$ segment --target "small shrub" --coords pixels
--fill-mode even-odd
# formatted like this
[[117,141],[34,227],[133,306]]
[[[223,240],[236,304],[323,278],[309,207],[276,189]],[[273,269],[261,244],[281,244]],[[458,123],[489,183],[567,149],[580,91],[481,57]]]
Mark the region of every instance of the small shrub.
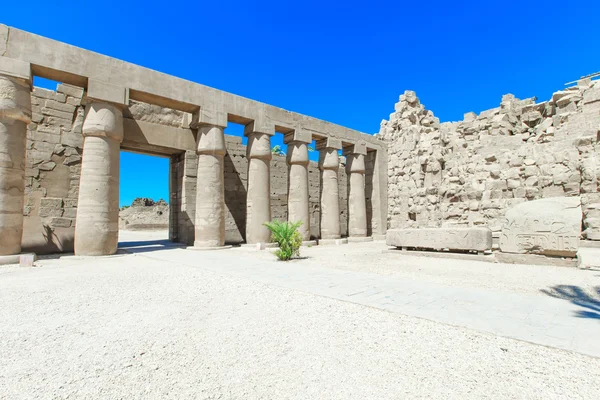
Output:
[[275,220],[269,223],[263,224],[268,227],[272,235],[272,240],[279,244],[279,249],[274,253],[280,260],[285,261],[289,260],[294,256],[298,257],[300,255],[299,250],[302,243],[302,238],[297,229],[302,223],[301,221],[293,223],[289,222],[283,222]]

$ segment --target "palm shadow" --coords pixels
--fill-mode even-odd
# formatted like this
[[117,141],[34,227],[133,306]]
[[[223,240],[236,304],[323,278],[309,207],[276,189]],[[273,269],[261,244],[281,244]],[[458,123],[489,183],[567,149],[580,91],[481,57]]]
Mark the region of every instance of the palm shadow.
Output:
[[559,285],[546,289],[542,289],[541,292],[549,296],[569,301],[573,304],[585,309],[574,312],[577,318],[583,318],[600,319],[600,286],[597,286],[588,291],[573,285]]

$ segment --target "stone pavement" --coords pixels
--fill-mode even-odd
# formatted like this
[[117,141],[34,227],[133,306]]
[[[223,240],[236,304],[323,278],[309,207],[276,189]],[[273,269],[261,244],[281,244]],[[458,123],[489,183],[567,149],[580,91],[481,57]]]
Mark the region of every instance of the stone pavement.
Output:
[[[401,279],[396,277],[356,271],[347,271],[314,265],[310,259],[284,263],[268,259],[255,250],[237,248],[226,250],[200,252],[170,247],[157,251],[120,247],[139,256],[168,262],[193,266],[216,272],[245,278],[264,283],[407,315],[543,345],[577,352],[600,358],[600,313],[590,312],[584,309],[600,310],[597,302],[573,304],[569,301],[540,294],[523,294],[475,288],[453,287],[429,282]],[[432,258],[427,262],[435,262]]]

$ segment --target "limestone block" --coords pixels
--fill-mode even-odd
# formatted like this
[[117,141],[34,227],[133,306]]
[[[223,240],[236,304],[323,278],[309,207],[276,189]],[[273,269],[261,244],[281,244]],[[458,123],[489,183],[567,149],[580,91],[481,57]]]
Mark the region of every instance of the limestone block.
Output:
[[396,229],[388,230],[386,236],[386,242],[388,246],[426,248],[439,250],[439,249],[462,250],[483,251],[491,249],[492,245],[492,231],[487,228],[424,228],[422,229]]
[[72,96],[72,97],[81,99],[82,98],[84,93],[84,89],[83,88],[67,84],[59,84],[57,88],[57,92],[62,93],[68,96]]
[[582,213],[580,197],[560,197],[535,200],[520,204],[508,210],[505,215],[500,242],[500,248],[503,252],[516,253],[529,253],[560,256],[575,257],[579,244],[579,240],[581,233]]
[[586,105],[591,103],[600,101],[600,87],[596,87],[596,88],[588,90],[584,93],[583,97],[583,101]]
[[56,167],[56,163],[52,161],[47,161],[49,162],[45,162],[39,165],[38,168],[43,171],[52,171]]
[[57,217],[53,217],[50,223],[51,227],[60,227],[67,228],[71,226],[72,219],[68,218]]
[[83,147],[83,136],[80,134],[75,134],[65,133],[64,135],[63,133],[61,140],[62,144],[68,146],[72,147],[81,148]]
[[53,100],[64,103],[66,101],[66,97],[65,94],[59,93],[49,90],[37,87],[33,87],[33,96],[45,99]]

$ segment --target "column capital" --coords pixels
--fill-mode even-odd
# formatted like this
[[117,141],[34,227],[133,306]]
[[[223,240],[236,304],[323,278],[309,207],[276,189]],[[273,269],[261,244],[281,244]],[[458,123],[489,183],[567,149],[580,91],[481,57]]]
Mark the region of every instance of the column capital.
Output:
[[255,132],[248,134],[248,143],[246,149],[246,154],[248,159],[255,158],[266,160],[271,160],[272,158],[270,135],[265,133]]
[[198,128],[197,145],[197,154],[209,154],[219,156],[224,156],[226,153],[226,147],[223,128],[219,126],[202,125]]
[[352,153],[347,155],[346,162],[346,169],[347,173],[358,173],[363,174],[366,172],[365,161],[365,156],[361,154]]
[[0,119],[9,120],[20,121],[28,124],[31,120],[32,115],[31,106],[31,71],[30,64],[22,61],[0,56]]
[[303,165],[307,166],[309,164],[308,151],[307,143],[298,141],[294,141],[289,143],[288,142],[287,157],[287,163],[290,165]]
[[129,89],[124,87],[118,86],[95,79],[89,78],[85,97],[87,102],[93,103],[98,102],[109,103],[122,108],[129,105]]
[[351,154],[355,154],[366,155],[367,151],[366,142],[362,140],[361,140],[356,143],[346,146],[344,146],[343,151],[343,155],[346,156]]
[[319,168],[322,170],[333,170],[337,171],[339,168],[339,163],[340,165],[339,158],[338,150],[332,147],[320,148],[319,161]]
[[113,104],[101,102],[93,102],[87,106],[82,131],[83,137],[90,136],[106,137],[118,141],[120,144],[123,140],[123,117],[122,110]]

